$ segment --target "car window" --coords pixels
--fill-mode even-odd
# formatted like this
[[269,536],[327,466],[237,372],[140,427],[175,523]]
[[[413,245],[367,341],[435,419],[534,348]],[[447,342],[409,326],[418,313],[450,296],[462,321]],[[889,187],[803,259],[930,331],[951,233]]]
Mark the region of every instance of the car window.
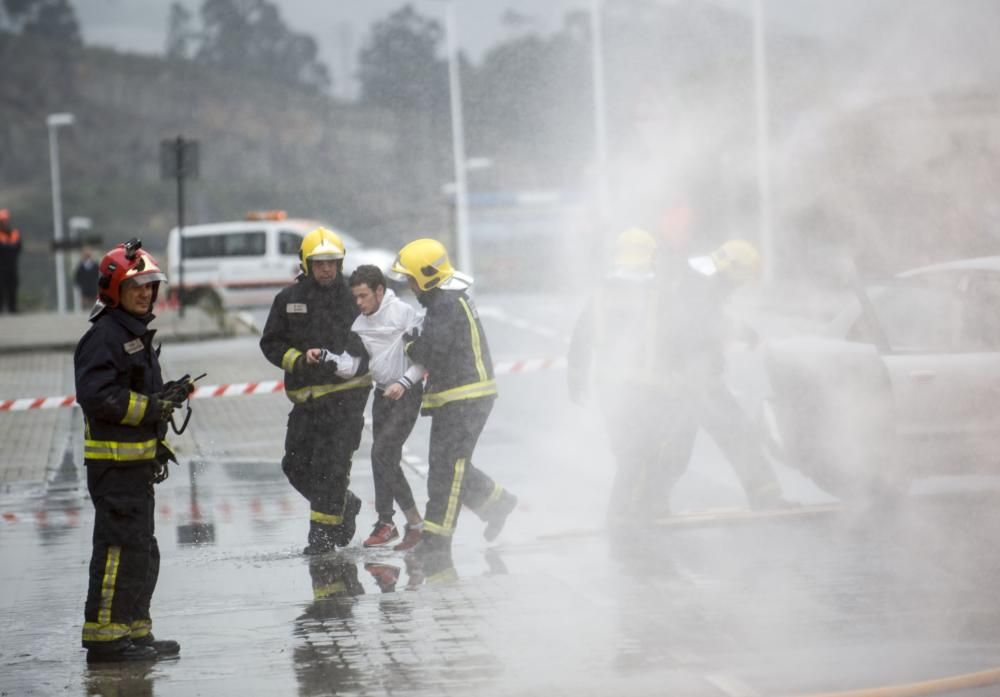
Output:
[[286,231],[280,231],[279,236],[279,254],[284,255],[297,256],[299,253],[303,237],[297,233]]
[[264,231],[237,231],[225,233],[208,235],[202,235],[183,238],[183,256],[188,259],[216,257],[234,257],[263,256],[265,252],[266,239]]
[[1000,351],[1000,275],[993,273],[982,273],[970,281],[962,314],[961,350],[970,352],[985,351]]
[[902,353],[931,353],[952,352],[958,349],[960,320],[963,309],[963,299],[953,286],[941,286],[901,283],[869,289],[868,295],[877,321],[891,351]]

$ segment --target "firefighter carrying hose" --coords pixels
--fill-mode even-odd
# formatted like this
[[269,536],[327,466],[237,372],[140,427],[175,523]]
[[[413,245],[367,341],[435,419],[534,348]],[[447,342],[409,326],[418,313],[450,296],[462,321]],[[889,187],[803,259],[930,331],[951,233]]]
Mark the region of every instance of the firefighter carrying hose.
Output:
[[404,348],[409,359],[427,370],[428,376],[423,396],[421,414],[432,417],[429,449],[428,498],[421,539],[407,556],[429,575],[451,567],[451,544],[461,506],[466,505],[487,523],[483,536],[490,542],[497,537],[518,500],[471,463],[473,452],[497,396],[497,391],[487,339],[474,304],[466,292],[472,280],[452,267],[445,247],[434,239],[418,239],[401,248],[392,271],[405,277],[426,313],[420,335],[411,336]]
[[77,400],[83,411],[85,426],[84,453],[89,491],[95,510],[93,545],[82,639],[88,662],[151,660],[180,653],[177,641],[153,639],[150,602],[157,581],[160,556],[154,532],[154,485],[168,477],[167,462],[175,459],[165,440],[168,421],[195,388],[190,378],[164,383],[153,340],[155,331],[148,328],[160,283],[167,281],[154,258],[141,248],[141,241],[134,239],[109,251],[100,263],[99,298],[89,318],[93,324],[78,343],[74,357]]
[[300,249],[301,276],[275,297],[259,343],[267,360],[284,370],[285,393],[294,405],[289,415],[282,468],[292,486],[310,502],[310,524],[305,554],[321,554],[349,544],[353,536],[361,501],[349,488],[353,452],[360,446],[364,421],[364,409],[372,384],[367,369],[367,355],[360,339],[349,330],[359,311],[342,272],[345,246],[337,234],[320,226],[304,236]]

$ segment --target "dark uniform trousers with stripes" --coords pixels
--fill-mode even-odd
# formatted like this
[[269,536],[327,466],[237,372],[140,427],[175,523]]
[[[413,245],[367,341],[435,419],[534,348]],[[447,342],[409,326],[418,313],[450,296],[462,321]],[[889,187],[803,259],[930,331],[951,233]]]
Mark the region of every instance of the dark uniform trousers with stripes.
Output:
[[155,503],[153,489],[153,466],[148,464],[130,465],[104,465],[90,463],[87,467],[88,488],[95,510],[92,557],[90,563],[89,586],[85,609],[85,623],[83,633],[83,646],[87,648],[111,649],[149,634],[151,630],[150,603],[158,578],[160,557],[154,530]]
[[482,512],[502,490],[490,477],[472,465],[471,460],[475,447],[493,406],[494,399],[473,399],[453,402],[435,408],[429,412],[432,416],[429,452],[428,497],[424,528],[425,532],[452,536],[462,504],[475,511]]
[[320,521],[328,524],[338,524],[343,513],[350,477],[353,453],[360,445],[364,424],[364,408],[370,391],[369,387],[350,389],[294,405],[288,419],[282,468],[291,485],[310,503],[313,519],[318,515],[331,517]]

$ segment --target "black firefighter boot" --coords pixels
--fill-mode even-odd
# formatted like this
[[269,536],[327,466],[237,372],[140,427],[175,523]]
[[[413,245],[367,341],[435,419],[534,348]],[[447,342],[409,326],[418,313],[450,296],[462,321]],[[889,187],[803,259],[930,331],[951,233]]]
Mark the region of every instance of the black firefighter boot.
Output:
[[356,530],[356,520],[361,508],[361,499],[348,489],[346,495],[344,509],[342,515],[342,524],[334,527],[333,537],[336,545],[341,547],[345,547],[349,545],[355,534]]
[[452,566],[451,546],[452,540],[451,536],[440,535],[431,533],[425,530],[422,534],[419,542],[405,554],[405,561],[411,566],[423,572],[424,575],[429,576]]
[[136,639],[132,639],[134,646],[151,647],[156,651],[158,658],[177,656],[180,652],[180,646],[178,642],[174,640],[161,640],[155,639],[154,635],[151,633],[143,637]]
[[141,646],[127,639],[122,641],[117,641],[107,647],[88,647],[86,659],[88,663],[110,663],[144,661],[155,661],[158,655],[154,648],[149,646]]
[[308,544],[303,550],[303,554],[309,556],[323,554],[336,550],[336,530],[339,526],[330,525],[311,520],[308,536]]
[[493,542],[500,534],[510,513],[514,511],[518,501],[517,497],[505,490],[501,494],[500,499],[494,502],[484,513],[484,518],[487,522],[487,526],[484,530],[484,538],[489,542]]

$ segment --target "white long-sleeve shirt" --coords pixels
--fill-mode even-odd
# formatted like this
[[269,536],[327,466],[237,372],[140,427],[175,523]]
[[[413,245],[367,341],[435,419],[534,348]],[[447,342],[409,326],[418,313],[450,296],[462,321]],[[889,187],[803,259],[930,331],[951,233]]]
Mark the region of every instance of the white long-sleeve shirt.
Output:
[[423,367],[412,363],[404,353],[403,334],[422,326],[423,315],[396,296],[392,289],[386,289],[379,309],[370,315],[360,314],[353,322],[352,329],[361,339],[369,356],[369,370],[378,388],[383,389],[398,381],[408,387],[421,379],[425,371]]

